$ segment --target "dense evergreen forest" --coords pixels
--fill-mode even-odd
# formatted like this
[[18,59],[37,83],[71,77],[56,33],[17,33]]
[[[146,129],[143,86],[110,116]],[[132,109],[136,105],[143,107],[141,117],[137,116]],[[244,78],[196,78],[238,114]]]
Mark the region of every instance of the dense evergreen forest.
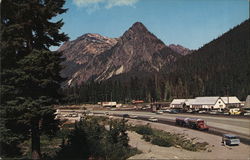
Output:
[[197,96],[212,96],[216,95],[220,96],[229,95],[234,95],[241,99],[241,100],[245,100],[246,96],[250,94],[250,59],[249,18],[248,20],[237,26],[233,29],[199,49],[192,54],[179,59],[174,65],[167,68],[168,70],[166,76],[166,83],[170,86],[169,91],[173,95],[180,97],[189,97],[191,98]]
[[158,83],[157,79],[153,77],[153,78],[144,79],[144,80],[134,76],[135,77],[130,77],[130,78],[127,82],[119,80],[110,80],[106,81],[98,82],[91,81],[82,85],[69,88],[64,88],[63,91],[65,95],[67,95],[66,99],[66,103],[78,104],[81,103],[96,103],[102,101],[116,101],[122,103],[128,103],[132,101],[133,100],[143,100],[148,102],[155,101],[162,99],[161,95],[160,94],[160,87],[157,87]]
[[78,103],[90,102],[95,103],[99,101],[116,101],[126,103],[134,99],[140,99],[148,102],[157,101],[170,101],[174,98],[192,98],[198,96],[217,96],[234,95],[243,101],[250,92],[250,60],[249,19],[232,29],[218,38],[205,45],[191,54],[180,58],[173,64],[166,66],[164,66],[160,74],[152,74],[149,76],[133,75],[128,78],[128,74],[122,75],[118,78],[114,77],[107,81],[99,82],[90,81],[82,85],[71,88],[64,88],[63,91],[68,97],[67,102]]

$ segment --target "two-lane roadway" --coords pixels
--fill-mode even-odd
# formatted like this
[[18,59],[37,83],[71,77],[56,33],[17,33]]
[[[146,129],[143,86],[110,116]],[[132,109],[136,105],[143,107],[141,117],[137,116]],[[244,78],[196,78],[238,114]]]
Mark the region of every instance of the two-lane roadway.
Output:
[[[226,117],[206,116],[202,115],[182,114],[171,114],[167,113],[159,114],[148,112],[128,111],[108,111],[111,114],[118,114],[123,115],[121,114],[135,115],[139,117],[153,117],[161,119],[166,119],[174,121],[176,117],[183,117],[196,118],[200,118],[204,119],[207,123],[207,125],[212,127],[222,129],[228,131],[239,133],[246,136],[250,137],[250,119],[234,118]],[[93,111],[96,113],[102,113],[107,112],[107,111]]]

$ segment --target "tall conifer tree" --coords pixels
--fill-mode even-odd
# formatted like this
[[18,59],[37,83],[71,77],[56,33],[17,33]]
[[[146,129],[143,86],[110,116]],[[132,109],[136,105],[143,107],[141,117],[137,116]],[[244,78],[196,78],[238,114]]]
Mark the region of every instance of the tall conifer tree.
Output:
[[68,37],[63,33],[58,32],[63,25],[62,19],[56,22],[52,21],[52,18],[67,11],[63,7],[65,0],[2,0],[1,5],[1,109],[1,119],[0,132],[1,156],[14,154],[13,148],[24,140],[30,138],[32,143],[31,147],[32,153],[32,159],[41,159],[40,142],[40,136],[42,133],[52,135],[58,128],[58,123],[55,119],[54,110],[51,105],[58,103],[60,97],[58,90],[63,79],[59,75],[61,68],[60,64],[62,60],[60,53],[50,51],[50,46],[59,46],[61,42],[67,41]]

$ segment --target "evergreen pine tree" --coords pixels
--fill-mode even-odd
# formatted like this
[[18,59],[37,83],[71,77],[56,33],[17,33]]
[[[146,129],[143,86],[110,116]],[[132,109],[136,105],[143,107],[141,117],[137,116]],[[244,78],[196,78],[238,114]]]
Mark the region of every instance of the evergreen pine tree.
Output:
[[52,135],[57,129],[58,123],[55,119],[53,104],[57,103],[60,98],[58,91],[60,84],[63,80],[59,74],[61,69],[60,64],[62,60],[60,52],[52,52],[48,49],[52,46],[59,46],[61,42],[65,41],[69,38],[63,33],[58,32],[63,25],[62,19],[56,22],[52,22],[51,19],[59,14],[66,12],[66,9],[62,8],[65,2],[64,0],[2,0],[1,5],[1,93],[1,121],[0,132],[1,156],[12,156],[13,153],[11,149],[15,147],[24,140],[31,138],[32,159],[41,159],[40,142],[40,136],[42,133]]

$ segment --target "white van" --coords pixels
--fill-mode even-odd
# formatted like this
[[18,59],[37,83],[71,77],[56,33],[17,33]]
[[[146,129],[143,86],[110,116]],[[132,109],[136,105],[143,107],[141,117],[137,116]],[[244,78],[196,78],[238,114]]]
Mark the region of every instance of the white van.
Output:
[[223,134],[222,141],[223,144],[226,145],[239,145],[240,144],[240,140],[237,136],[230,134]]

